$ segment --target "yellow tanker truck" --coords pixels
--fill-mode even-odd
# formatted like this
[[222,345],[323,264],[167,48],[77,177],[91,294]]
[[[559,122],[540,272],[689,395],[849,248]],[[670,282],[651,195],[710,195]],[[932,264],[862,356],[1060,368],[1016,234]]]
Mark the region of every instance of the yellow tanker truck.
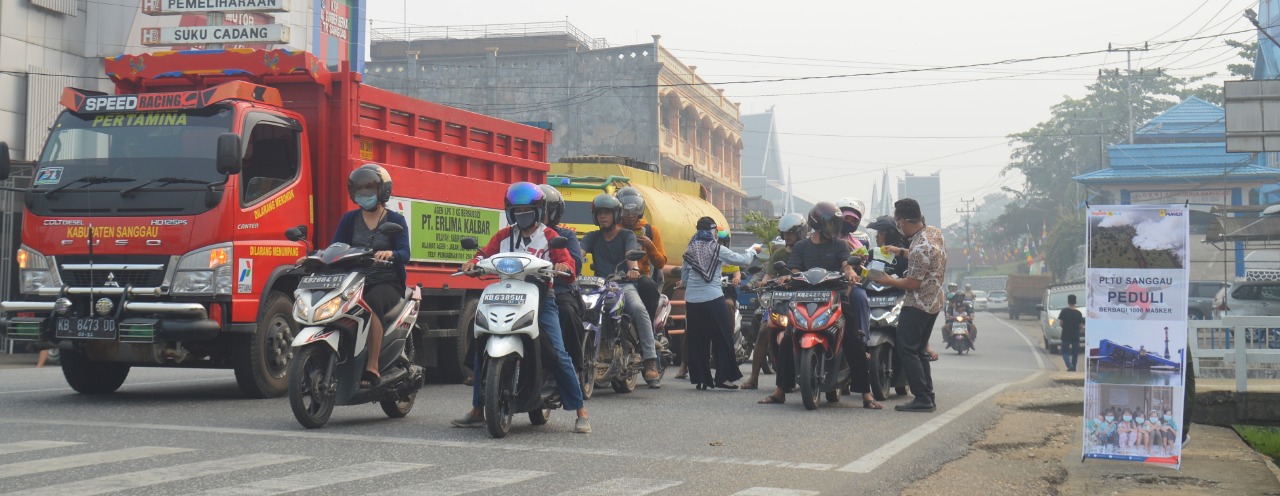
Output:
[[[697,220],[705,215],[715,219],[718,225],[728,225],[724,214],[705,199],[707,191],[698,183],[665,176],[628,166],[610,163],[552,163],[547,183],[561,191],[565,198],[566,208],[561,224],[576,231],[579,237],[597,229],[592,219],[591,202],[600,193],[614,194],[620,187],[633,186],[640,190],[646,202],[645,219],[657,229],[660,234],[669,265],[680,265],[686,247],[695,230]],[[588,262],[584,268],[584,275],[590,271]]]

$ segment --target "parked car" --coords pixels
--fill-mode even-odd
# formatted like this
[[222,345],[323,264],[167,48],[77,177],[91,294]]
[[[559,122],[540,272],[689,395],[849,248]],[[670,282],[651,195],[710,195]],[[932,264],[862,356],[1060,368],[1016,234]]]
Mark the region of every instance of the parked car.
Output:
[[992,312],[1005,311],[1008,309],[1008,303],[1007,292],[1003,290],[996,290],[989,293],[987,297],[988,301],[988,310]]
[[975,290],[973,291],[974,297],[973,302],[975,311],[989,311],[989,301],[987,291]]
[[[1046,291],[1041,304],[1035,306],[1039,310],[1044,346],[1049,353],[1058,353],[1061,343],[1061,323],[1056,319],[1061,309],[1067,307],[1068,295],[1075,294],[1078,308],[1084,309],[1086,287],[1082,283],[1069,284],[1050,286]],[[1085,334],[1082,330],[1080,334],[1080,342],[1083,346],[1085,342]]]
[[1233,283],[1232,285],[1220,288],[1215,297],[1212,304],[1219,316],[1225,315],[1236,316],[1280,316],[1280,281],[1247,281]]
[[1189,287],[1188,310],[1188,319],[1193,320],[1202,320],[1212,318],[1216,307],[1214,301],[1220,291],[1231,284],[1220,281],[1192,281]]

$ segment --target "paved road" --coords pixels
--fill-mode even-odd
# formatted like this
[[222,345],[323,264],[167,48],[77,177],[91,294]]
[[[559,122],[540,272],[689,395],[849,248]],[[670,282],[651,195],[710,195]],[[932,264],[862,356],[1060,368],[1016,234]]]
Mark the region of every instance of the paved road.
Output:
[[309,494],[592,494],[601,495],[700,494],[721,495],[892,494],[964,453],[995,418],[992,395],[1038,374],[1048,357],[1028,347],[1040,337],[1033,321],[1014,322],[1026,338],[994,316],[980,313],[981,347],[971,355],[944,354],[934,369],[940,411],[934,414],[898,413],[890,407],[906,400],[891,398],[885,411],[864,410],[855,398],[808,413],[793,394],[786,405],[766,406],[754,403],[768,391],[699,391],[669,378],[664,388],[621,395],[602,390],[589,402],[594,434],[571,434],[573,414],[558,411],[547,426],[533,427],[520,418],[507,439],[491,440],[483,429],[452,429],[447,421],[462,414],[469,401],[469,387],[428,385],[408,418],[388,420],[376,405],[339,408],[326,428],[308,431],[295,423],[285,399],[249,400],[240,398],[230,371],[135,368],[120,391],[110,396],[80,396],[66,387],[58,368],[0,370],[0,494],[171,494],[207,491],[211,494],[276,494],[307,489]]

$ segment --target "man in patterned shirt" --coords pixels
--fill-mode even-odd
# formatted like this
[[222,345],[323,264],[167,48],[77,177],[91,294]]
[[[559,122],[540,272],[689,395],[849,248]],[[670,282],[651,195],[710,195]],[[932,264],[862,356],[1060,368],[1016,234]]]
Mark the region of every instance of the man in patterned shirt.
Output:
[[905,198],[895,202],[894,218],[900,231],[910,239],[907,270],[901,279],[886,275],[879,283],[905,290],[905,294],[897,331],[897,347],[898,361],[905,374],[914,398],[912,402],[894,407],[897,411],[935,412],[936,406],[929,362],[928,342],[938,314],[944,306],[943,282],[946,270],[946,251],[942,232],[936,227],[926,225],[918,202],[913,199]]

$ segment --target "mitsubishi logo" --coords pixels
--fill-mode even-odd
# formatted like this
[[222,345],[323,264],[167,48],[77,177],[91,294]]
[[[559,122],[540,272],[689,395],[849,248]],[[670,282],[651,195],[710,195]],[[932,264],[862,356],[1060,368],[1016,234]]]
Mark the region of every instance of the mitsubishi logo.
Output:
[[104,281],[104,286],[109,287],[119,287],[119,284],[115,280],[114,274],[112,271],[108,276],[105,282]]

